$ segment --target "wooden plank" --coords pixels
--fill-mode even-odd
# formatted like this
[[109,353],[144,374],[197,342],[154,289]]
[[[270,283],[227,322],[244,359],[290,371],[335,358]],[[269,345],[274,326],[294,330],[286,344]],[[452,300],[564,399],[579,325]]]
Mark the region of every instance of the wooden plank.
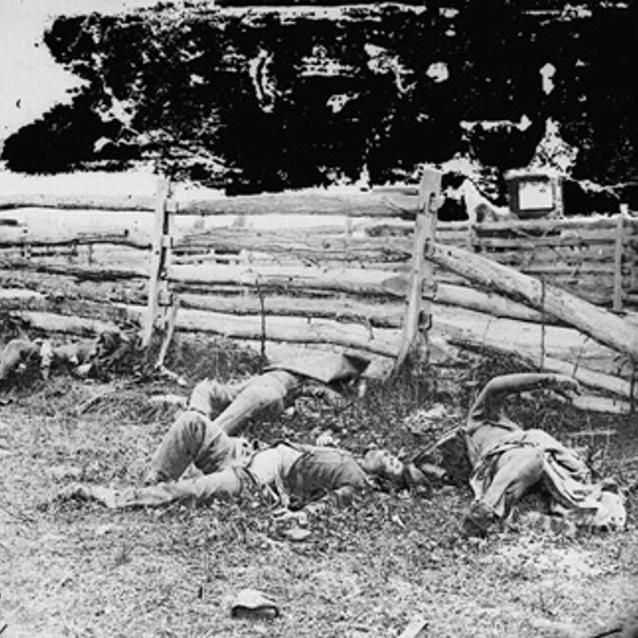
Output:
[[433,203],[434,198],[440,198],[441,182],[441,172],[425,168],[421,181],[419,201],[419,209],[415,226],[412,265],[406,298],[406,308],[399,350],[396,359],[393,372],[397,372],[401,367],[410,353],[415,348],[421,317],[421,313],[425,313],[425,322],[429,325],[431,318],[429,300],[424,303],[423,296],[424,284],[434,296],[434,275],[431,263],[426,261],[425,255],[428,245],[434,241],[436,222],[436,209]]

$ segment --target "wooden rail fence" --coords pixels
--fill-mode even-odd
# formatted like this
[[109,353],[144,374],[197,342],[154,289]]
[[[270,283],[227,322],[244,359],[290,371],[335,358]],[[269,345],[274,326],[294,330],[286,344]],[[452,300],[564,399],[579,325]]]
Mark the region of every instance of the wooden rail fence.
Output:
[[[8,211],[27,206],[84,210],[134,211],[154,214],[152,229],[130,225],[123,214],[120,228],[80,235],[72,229],[49,232],[0,225],[0,284],[5,290],[28,286],[32,293],[27,302],[23,296],[0,295],[0,307],[20,313],[35,325],[81,330],[83,315],[92,322],[121,320],[124,315],[142,324],[144,341],[148,343],[155,327],[166,323],[178,297],[177,330],[205,331],[259,342],[265,330],[268,341],[332,344],[402,359],[408,345],[429,332],[431,347],[448,343],[480,343],[513,348],[549,369],[568,371],[622,399],[634,399],[634,364],[630,357],[566,325],[570,322],[520,298],[515,299],[485,282],[481,284],[426,257],[428,245],[463,247],[478,255],[531,276],[622,315],[638,308],[638,219],[625,212],[617,216],[478,223],[435,223],[435,198],[441,189],[434,173],[417,188],[378,189],[365,193],[355,189],[313,191],[199,200],[174,198],[166,181],[160,180],[155,197],[0,197],[0,210]],[[340,216],[344,221],[303,228],[260,229],[244,225],[179,231],[176,222],[191,214],[201,221],[217,215],[261,216],[271,214]]]

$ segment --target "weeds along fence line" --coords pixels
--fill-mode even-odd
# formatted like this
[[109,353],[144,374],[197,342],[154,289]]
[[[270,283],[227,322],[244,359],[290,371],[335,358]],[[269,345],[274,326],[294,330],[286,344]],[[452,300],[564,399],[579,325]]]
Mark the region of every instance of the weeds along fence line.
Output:
[[[61,231],[22,232],[0,225],[0,306],[38,329],[87,333],[107,323],[132,322],[143,327],[147,341],[154,327],[165,324],[177,297],[181,306],[175,318],[176,330],[212,333],[249,341],[334,345],[394,357],[431,323],[430,343],[444,348],[491,346],[517,352],[539,367],[572,375],[625,401],[633,397],[633,358],[580,329],[569,327],[570,321],[548,312],[538,300],[507,294],[485,279],[482,283],[431,259],[414,259],[428,253],[425,237],[418,238],[419,214],[430,213],[429,203],[441,186],[402,189],[307,191],[210,199],[176,199],[161,179],[155,197],[0,197],[0,208],[8,211],[25,206],[82,210],[136,211],[149,217],[145,227],[130,224],[123,212],[119,229],[80,235],[71,228]],[[478,223],[440,222],[429,228],[437,247],[463,247],[475,255],[512,268],[604,308],[630,312],[638,307],[638,219],[625,216]],[[312,228],[254,228],[248,220],[271,214],[330,216]],[[184,233],[177,230],[178,222],[191,214],[199,220],[228,214],[244,221],[231,226],[203,229],[193,222]],[[54,250],[55,256],[40,253]]]

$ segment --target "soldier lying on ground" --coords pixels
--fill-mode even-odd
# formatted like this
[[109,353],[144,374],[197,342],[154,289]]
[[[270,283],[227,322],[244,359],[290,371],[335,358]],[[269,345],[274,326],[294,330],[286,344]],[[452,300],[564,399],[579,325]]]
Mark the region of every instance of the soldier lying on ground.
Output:
[[200,413],[214,420],[214,425],[229,434],[236,434],[250,418],[264,411],[274,414],[280,413],[300,396],[312,396],[324,399],[336,405],[345,405],[344,394],[350,392],[368,366],[369,360],[355,355],[328,353],[321,353],[266,367],[264,373],[238,384],[221,384],[214,380],[206,379],[194,387],[189,403],[189,411]]
[[41,374],[44,379],[48,378],[53,356],[53,351],[49,342],[41,339],[37,339],[33,341],[22,338],[16,338],[9,341],[2,350],[0,354],[0,383],[14,379],[15,375],[25,370],[33,365],[37,365],[40,369]]
[[[188,410],[180,415],[165,436],[154,456],[143,488],[132,488],[119,492],[98,487],[77,486],[66,489],[64,495],[95,499],[110,507],[123,507],[137,505],[160,505],[183,499],[204,502],[222,496],[237,496],[251,486],[275,487],[275,492],[285,503],[287,490],[303,501],[312,500],[317,492],[336,491],[340,501],[353,489],[359,489],[369,484],[363,468],[392,477],[392,461],[377,458],[361,466],[349,453],[335,449],[282,442],[256,452],[246,438],[234,436],[249,419],[263,411],[280,412],[302,394],[318,396],[343,403],[344,397],[334,388],[344,389],[359,378],[368,365],[367,360],[357,356],[325,353],[271,366],[262,374],[238,385],[223,385],[213,380],[205,380],[196,386],[191,397]],[[178,480],[191,462],[206,475],[197,479]]]
[[[342,449],[292,443],[283,441],[255,451],[244,437],[232,437],[201,414],[194,413],[186,420],[178,420],[154,456],[151,476],[144,487],[119,490],[96,486],[78,484],[67,486],[57,495],[63,500],[75,498],[96,501],[110,508],[117,508],[166,505],[175,502],[193,502],[203,504],[219,498],[238,497],[257,492],[268,496],[285,507],[292,506],[296,509],[332,495],[340,506],[348,504],[356,493],[372,488],[374,484],[372,477],[379,476],[391,481],[401,482],[403,469],[400,462],[390,455],[370,452],[361,461]],[[205,474],[199,477],[190,479],[179,479],[191,462]]]
[[590,470],[574,451],[567,448],[550,435],[539,429],[524,430],[503,414],[503,402],[507,395],[539,389],[550,389],[569,398],[580,392],[578,382],[564,375],[524,373],[500,376],[493,379],[485,386],[472,406],[465,427],[445,438],[434,452],[418,455],[410,468],[412,475],[419,477],[419,466],[427,470],[427,462],[437,461],[453,474],[462,461],[454,451],[455,443],[461,443],[471,468],[470,484],[476,498],[464,518],[463,527],[467,534],[483,535],[492,524],[507,517],[514,506],[531,487],[541,486],[550,498],[550,512],[569,516],[575,523],[594,527],[623,528],[626,520],[624,500],[617,487],[612,481],[592,482]]
[[0,382],[12,380],[15,374],[33,365],[39,367],[43,378],[47,379],[52,367],[66,367],[79,376],[90,376],[99,366],[99,362],[113,353],[121,344],[121,337],[119,333],[107,331],[102,333],[92,340],[85,340],[53,347],[48,340],[39,339],[31,340],[24,338],[17,338],[9,341],[0,354]]

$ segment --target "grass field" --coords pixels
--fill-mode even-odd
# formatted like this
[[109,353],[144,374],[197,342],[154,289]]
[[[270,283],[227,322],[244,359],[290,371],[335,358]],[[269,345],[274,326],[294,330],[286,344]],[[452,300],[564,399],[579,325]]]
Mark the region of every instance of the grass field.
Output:
[[[140,481],[152,451],[173,418],[176,408],[152,405],[147,398],[155,392],[188,392],[162,382],[137,383],[122,377],[107,383],[88,383],[61,375],[1,393],[10,402],[0,408],[0,631],[2,638],[75,636],[168,637],[397,637],[416,613],[428,620],[428,637],[584,637],[630,614],[638,600],[638,548],[634,496],[630,497],[630,523],[625,533],[568,537],[519,525],[481,542],[460,538],[457,524],[471,497],[468,490],[448,486],[419,493],[379,493],[345,511],[331,510],[309,521],[310,537],[301,543],[285,540],[284,524],[260,503],[221,503],[210,508],[175,507],[113,513],[93,505],[55,502],[54,493],[73,480],[122,485]],[[389,387],[373,388],[365,398],[341,412],[303,401],[294,415],[254,426],[251,434],[266,440],[283,437],[312,442],[319,431],[329,430],[346,447],[358,453],[374,442],[407,454],[432,439],[440,428],[460,423],[470,397],[469,387],[498,371],[495,362],[456,371],[445,387],[428,377],[404,377]],[[514,404],[512,415],[529,426],[532,422],[564,437],[570,430],[612,426],[618,430],[605,450],[605,468],[630,481],[628,460],[637,454],[635,418],[613,419],[523,398]],[[183,342],[174,346],[168,365],[193,382],[209,373],[223,378],[246,375],[256,370],[255,356],[222,342]],[[231,619],[228,607],[231,596],[243,587],[256,587],[272,595],[281,605],[281,617],[272,621]],[[450,412],[435,430],[415,435],[407,427],[406,417],[444,399]],[[91,409],[78,416],[77,408],[84,400],[113,389]]]

